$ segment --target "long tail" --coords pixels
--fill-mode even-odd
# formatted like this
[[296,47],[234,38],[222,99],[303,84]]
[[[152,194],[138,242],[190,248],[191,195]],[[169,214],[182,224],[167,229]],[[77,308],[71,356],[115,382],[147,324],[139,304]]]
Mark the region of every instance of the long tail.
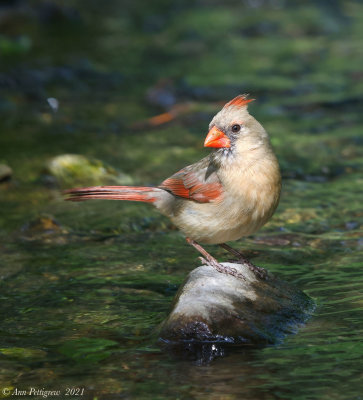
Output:
[[94,199],[121,200],[136,201],[152,203],[156,201],[158,192],[159,194],[162,190],[162,189],[150,187],[117,186],[116,186],[93,186],[95,187],[77,188],[70,189],[64,191],[64,194],[68,196],[65,200],[72,201],[84,201]]

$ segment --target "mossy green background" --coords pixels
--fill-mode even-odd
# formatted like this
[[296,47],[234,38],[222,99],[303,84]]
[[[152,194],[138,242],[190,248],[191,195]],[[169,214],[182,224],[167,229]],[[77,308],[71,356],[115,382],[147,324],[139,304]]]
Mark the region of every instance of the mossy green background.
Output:
[[[0,163],[9,165],[14,172],[11,181],[0,183],[0,279],[1,317],[0,340],[0,383],[4,387],[56,389],[81,386],[85,388],[84,398],[181,399],[359,399],[361,395],[362,321],[362,181],[363,3],[359,1],[203,0],[106,1],[34,1],[6,1],[0,7]],[[163,352],[156,344],[154,329],[164,318],[179,284],[197,263],[197,255],[171,223],[147,205],[115,202],[65,203],[60,191],[66,186],[50,177],[46,166],[51,158],[68,152],[99,160],[130,176],[136,184],[155,185],[174,172],[208,153],[202,146],[209,120],[226,100],[246,91],[256,100],[249,109],[268,131],[282,167],[283,183],[281,203],[271,222],[253,237],[240,240],[235,246],[246,250],[255,263],[296,284],[319,303],[314,316],[306,326],[279,346],[262,349],[231,349],[226,356],[204,365]],[[146,127],[143,121],[167,110],[166,104],[177,104],[182,110],[172,122],[155,128]],[[57,98],[59,111],[53,112],[46,99]],[[212,246],[207,248],[221,260],[227,254]],[[149,90],[163,86],[162,96]]]

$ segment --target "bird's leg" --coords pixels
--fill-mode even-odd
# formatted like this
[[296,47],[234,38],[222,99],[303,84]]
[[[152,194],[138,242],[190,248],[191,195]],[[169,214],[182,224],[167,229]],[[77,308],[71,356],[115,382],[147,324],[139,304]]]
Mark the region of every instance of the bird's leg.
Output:
[[245,280],[244,276],[242,274],[238,273],[236,269],[227,266],[223,266],[200,245],[195,241],[192,239],[187,237],[186,240],[189,244],[193,246],[196,250],[200,252],[204,258],[201,259],[206,261],[203,263],[211,266],[217,270],[218,272],[231,275],[235,277],[240,278]]
[[267,275],[267,272],[265,268],[259,267],[255,265],[246,258],[245,257],[242,253],[235,249],[224,243],[218,245],[238,258],[237,262],[247,265],[250,270],[255,273],[258,277],[262,279],[266,279]]

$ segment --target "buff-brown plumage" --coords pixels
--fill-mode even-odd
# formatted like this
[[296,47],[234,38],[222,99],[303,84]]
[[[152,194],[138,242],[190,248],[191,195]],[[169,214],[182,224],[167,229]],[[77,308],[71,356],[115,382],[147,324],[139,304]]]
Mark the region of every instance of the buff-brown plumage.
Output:
[[251,100],[242,94],[227,103],[224,107],[212,120],[209,127],[214,136],[208,143],[216,149],[207,157],[198,162],[183,169],[161,183],[159,187],[152,188],[138,187],[97,187],[68,190],[69,200],[78,201],[93,199],[113,199],[150,202],[162,213],[171,219],[174,224],[189,238],[203,243],[216,244],[238,239],[254,233],[270,219],[278,204],[281,187],[281,181],[278,163],[266,132],[259,122],[248,113],[247,105]]

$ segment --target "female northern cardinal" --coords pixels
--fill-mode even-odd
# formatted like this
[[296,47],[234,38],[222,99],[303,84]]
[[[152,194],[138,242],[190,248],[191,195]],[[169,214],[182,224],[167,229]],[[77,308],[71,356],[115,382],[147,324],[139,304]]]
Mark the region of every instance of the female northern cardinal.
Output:
[[218,244],[238,257],[262,278],[266,272],[261,268],[255,266],[243,258],[242,254],[228,246],[223,242],[235,240],[254,233],[270,219],[278,204],[281,187],[281,180],[278,163],[270,144],[268,135],[259,122],[248,113],[247,104],[253,100],[244,95],[239,95],[225,105],[221,111],[213,118],[209,126],[209,131],[203,146],[217,148],[211,154],[194,164],[187,166],[164,181],[157,187],[103,186],[70,189],[66,191],[71,201],[81,201],[93,199],[127,200],[151,203],[163,214],[169,217],[176,226],[186,235],[188,243],[194,246],[205,257],[206,261],[220,272],[238,276],[235,269],[221,265],[197,243]]

